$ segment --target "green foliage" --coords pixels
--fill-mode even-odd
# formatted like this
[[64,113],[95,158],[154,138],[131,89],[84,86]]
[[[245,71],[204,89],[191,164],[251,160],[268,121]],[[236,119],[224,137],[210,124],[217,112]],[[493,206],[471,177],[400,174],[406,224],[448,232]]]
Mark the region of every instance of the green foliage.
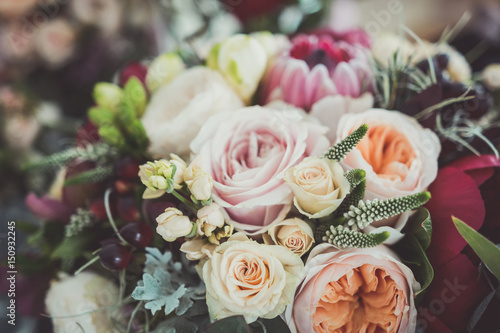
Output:
[[259,319],[251,324],[247,324],[243,316],[239,315],[225,318],[217,321],[206,328],[206,333],[263,333],[267,332],[280,333],[290,333],[290,330],[286,323],[278,316],[272,319]]
[[421,207],[410,217],[405,227],[402,231],[405,235],[403,239],[394,246],[393,248],[404,263],[410,267],[421,286],[421,290],[416,293],[421,298],[423,293],[433,280],[434,274],[433,268],[429,261],[425,252],[430,243],[432,234],[432,225],[429,212],[426,208]]
[[345,248],[349,247],[360,248],[373,247],[381,244],[391,235],[387,231],[379,233],[364,233],[357,231],[355,231],[341,225],[335,227],[331,226],[329,230],[325,232],[325,235],[322,240],[332,244],[340,248]]
[[351,206],[348,212],[344,213],[348,226],[355,230],[364,228],[372,222],[400,214],[408,210],[411,210],[419,207],[426,203],[431,197],[429,192],[423,192],[403,197],[389,199],[380,201],[376,199],[366,202],[360,201],[357,206]]
[[78,174],[68,179],[64,182],[64,186],[70,186],[89,183],[94,183],[99,182],[108,178],[113,174],[114,168],[111,166],[99,166],[95,168]]
[[193,272],[188,272],[181,262],[174,262],[172,259],[172,254],[168,251],[162,254],[157,248],[146,248],[146,260],[143,277],[138,283],[131,296],[136,300],[145,301],[145,308],[150,310],[153,315],[164,307],[164,313],[167,315],[175,311],[177,316],[183,315],[189,310],[196,300],[204,298],[205,291],[203,285],[194,286],[188,286],[194,284],[190,278]]
[[498,280],[500,281],[500,249],[494,244],[458,218],[452,217],[454,223],[458,231],[471,247],[474,251]]
[[117,148],[122,152],[137,157],[144,156],[149,140],[140,120],[146,108],[147,102],[147,93],[141,82],[136,78],[132,77],[127,82],[123,89],[115,85],[107,83],[97,83],[94,96],[98,105],[88,110],[89,119],[99,128],[99,133],[104,141]]
[[346,173],[345,175],[351,185],[349,193],[335,212],[335,216],[340,216],[349,210],[351,206],[356,206],[363,198],[365,193],[366,183],[366,174],[364,170],[358,169],[353,169]]
[[366,134],[368,130],[368,125],[364,124],[350,134],[345,138],[331,148],[325,153],[324,157],[332,160],[339,161],[345,158],[350,151],[357,146],[357,145]]
[[86,250],[88,246],[96,237],[91,233],[82,234],[77,237],[65,238],[54,250],[51,254],[51,259],[76,259],[82,256],[82,253]]
[[150,310],[153,315],[164,307],[164,313],[167,315],[175,310],[178,315],[182,315],[183,314],[182,310],[187,311],[179,307],[181,303],[180,299],[186,294],[187,290],[183,284],[175,287],[172,284],[170,275],[167,271],[157,267],[153,275],[146,273],[143,274],[143,278],[133,292],[132,297],[137,300],[146,301],[145,308]]

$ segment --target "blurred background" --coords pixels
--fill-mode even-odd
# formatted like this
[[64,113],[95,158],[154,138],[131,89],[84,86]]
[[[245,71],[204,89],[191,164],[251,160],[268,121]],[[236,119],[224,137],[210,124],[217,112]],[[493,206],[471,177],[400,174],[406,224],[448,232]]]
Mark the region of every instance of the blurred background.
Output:
[[[343,30],[355,27],[365,28],[373,37],[385,30],[398,31],[404,24],[424,39],[436,41],[447,28],[456,25],[460,28],[451,42],[472,64],[473,70],[480,70],[490,63],[500,61],[500,2],[495,0],[236,0],[0,0],[0,224],[0,253],[4,253],[7,221],[16,219],[36,222],[24,207],[24,197],[28,190],[36,191],[47,187],[49,180],[35,174],[25,177],[20,170],[22,163],[33,156],[49,154],[64,149],[73,143],[77,130],[85,121],[85,113],[92,103],[92,88],[96,82],[118,80],[115,73],[124,66],[149,60],[166,51],[178,51],[194,59],[206,53],[213,43],[235,33],[265,30],[291,35],[320,28]],[[17,332],[49,332],[43,321],[33,316],[28,309],[17,309],[26,317],[18,318]],[[0,332],[11,332],[13,328],[2,321],[0,325]],[[24,240],[18,238],[18,252]]]

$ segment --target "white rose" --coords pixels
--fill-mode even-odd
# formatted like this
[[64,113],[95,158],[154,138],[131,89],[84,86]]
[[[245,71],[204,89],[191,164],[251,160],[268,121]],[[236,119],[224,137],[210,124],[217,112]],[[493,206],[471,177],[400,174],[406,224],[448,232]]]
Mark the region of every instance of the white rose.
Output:
[[102,309],[116,304],[119,298],[119,291],[116,285],[111,281],[91,272],[83,272],[75,276],[63,276],[59,281],[52,281],[50,288],[45,299],[46,309],[49,315],[53,317],[54,332],[58,333],[83,331],[87,333],[104,333],[113,332],[111,316],[110,310]]
[[284,180],[291,188],[294,194],[294,204],[299,211],[310,218],[320,218],[329,215],[339,207],[343,200],[350,191],[350,184],[344,175],[344,171],[338,162],[323,158],[308,157],[297,165],[287,170],[285,174]]
[[309,250],[314,242],[314,235],[310,225],[298,218],[291,218],[283,221],[269,229],[267,234],[263,235],[264,242],[267,244],[274,245],[273,244],[282,246],[286,248],[300,256],[301,256]]
[[153,95],[142,119],[143,124],[151,143],[149,150],[153,156],[164,157],[171,153],[181,155],[189,153],[189,144],[209,117],[219,112],[235,110],[243,106],[242,102],[233,90],[217,72],[204,67],[194,67],[181,73],[168,84],[160,87]]
[[231,85],[238,93],[243,100],[248,103],[254,94],[267,66],[267,53],[265,47],[254,38],[248,35],[238,34],[230,37],[218,44],[214,46],[207,60],[208,66],[221,72]]
[[264,245],[250,240],[242,233],[237,233],[226,242],[217,247],[209,260],[203,264],[203,277],[207,290],[207,303],[212,318],[219,319],[235,315],[243,315],[248,323],[255,321],[259,317],[269,319],[276,317],[282,313],[287,304],[291,303],[295,289],[303,274],[303,264],[300,257],[283,247],[274,245]]
[[156,229],[157,233],[169,242],[175,241],[177,238],[186,236],[191,233],[193,228],[193,224],[188,217],[183,215],[181,211],[175,208],[169,207],[165,211],[156,218],[158,225]]

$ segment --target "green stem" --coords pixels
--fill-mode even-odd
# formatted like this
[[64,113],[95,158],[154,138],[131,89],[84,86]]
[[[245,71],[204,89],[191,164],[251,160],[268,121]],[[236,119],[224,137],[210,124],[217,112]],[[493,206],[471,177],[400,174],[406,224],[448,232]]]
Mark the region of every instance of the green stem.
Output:
[[91,265],[99,259],[99,256],[96,256],[90,260],[85,264],[78,269],[74,274],[75,276],[77,275],[85,269]]
[[194,204],[193,203],[189,201],[184,197],[176,191],[174,190],[173,189],[172,193],[174,196],[187,206],[195,213],[199,210],[194,206]]
[[134,309],[132,313],[131,314],[129,322],[127,328],[127,333],[130,333],[131,331],[132,324],[138,311],[142,305],[143,303],[143,301],[140,301]]
[[110,223],[117,236],[123,244],[127,244],[130,245],[121,235],[118,230],[111,213],[109,201],[109,197],[113,189],[109,188],[108,188],[105,193],[104,198],[104,203],[107,216]]

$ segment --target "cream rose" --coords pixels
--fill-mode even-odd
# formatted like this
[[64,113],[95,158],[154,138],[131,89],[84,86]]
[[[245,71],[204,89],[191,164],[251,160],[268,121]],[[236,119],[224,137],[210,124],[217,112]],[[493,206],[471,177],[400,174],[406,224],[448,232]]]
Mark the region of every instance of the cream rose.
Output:
[[212,319],[220,319],[235,315],[243,315],[248,323],[255,321],[258,317],[270,319],[279,315],[292,300],[294,291],[303,273],[303,264],[300,257],[283,247],[274,245],[265,245],[249,240],[243,233],[237,233],[226,242],[217,247],[210,258],[203,266],[203,277],[207,290],[206,299]]
[[487,66],[486,67],[482,72],[482,77],[485,83],[490,89],[494,90],[498,90],[500,87],[500,65],[499,63],[495,63]]
[[341,163],[346,169],[363,169],[366,173],[366,190],[365,199],[371,200],[375,198],[383,199],[404,196],[424,191],[436,177],[438,169],[438,158],[441,148],[437,135],[431,129],[425,129],[413,118],[396,111],[391,111],[379,109],[371,109],[358,114],[350,114],[342,116],[339,122],[337,132],[337,142],[344,138],[365,122],[369,127],[368,133],[361,141],[346,157]]
[[156,229],[157,233],[165,239],[166,241],[171,242],[177,239],[177,238],[186,236],[191,233],[193,228],[193,224],[188,217],[183,215],[181,211],[175,208],[169,207],[165,211],[156,218],[158,225]]
[[286,248],[300,256],[301,256],[309,250],[314,242],[314,235],[311,227],[304,221],[298,218],[291,218],[283,221],[268,230],[268,233],[263,235],[264,242],[269,245],[279,245]]
[[160,87],[154,93],[142,119],[143,124],[151,143],[149,150],[155,157],[164,157],[171,153],[181,155],[189,153],[189,144],[209,117],[219,112],[235,110],[243,106],[243,103],[234,91],[216,71],[203,67],[195,67],[184,71],[178,75],[168,84]]
[[52,281],[50,288],[45,298],[45,303],[47,312],[53,319],[54,333],[74,332],[83,331],[89,333],[102,333],[115,332],[112,327],[111,313],[105,309],[101,309],[117,304],[119,297],[119,291],[116,285],[111,281],[91,272],[83,272],[75,276],[62,275],[60,279],[56,281]]
[[308,157],[297,165],[287,170],[285,174],[284,180],[291,188],[294,194],[294,204],[299,211],[310,218],[320,218],[329,215],[339,207],[343,200],[350,191],[350,185],[344,174],[342,167],[338,162],[330,160],[324,158]]
[[414,301],[414,293],[420,289],[420,285],[416,281],[411,270],[399,261],[396,255],[385,246],[380,246],[369,249],[354,249],[347,251],[341,251],[330,244],[321,244],[313,249],[305,266],[306,276],[296,291],[293,303],[287,307],[284,319],[293,333],[330,332],[344,332],[349,333],[366,332],[415,333],[417,312]]

